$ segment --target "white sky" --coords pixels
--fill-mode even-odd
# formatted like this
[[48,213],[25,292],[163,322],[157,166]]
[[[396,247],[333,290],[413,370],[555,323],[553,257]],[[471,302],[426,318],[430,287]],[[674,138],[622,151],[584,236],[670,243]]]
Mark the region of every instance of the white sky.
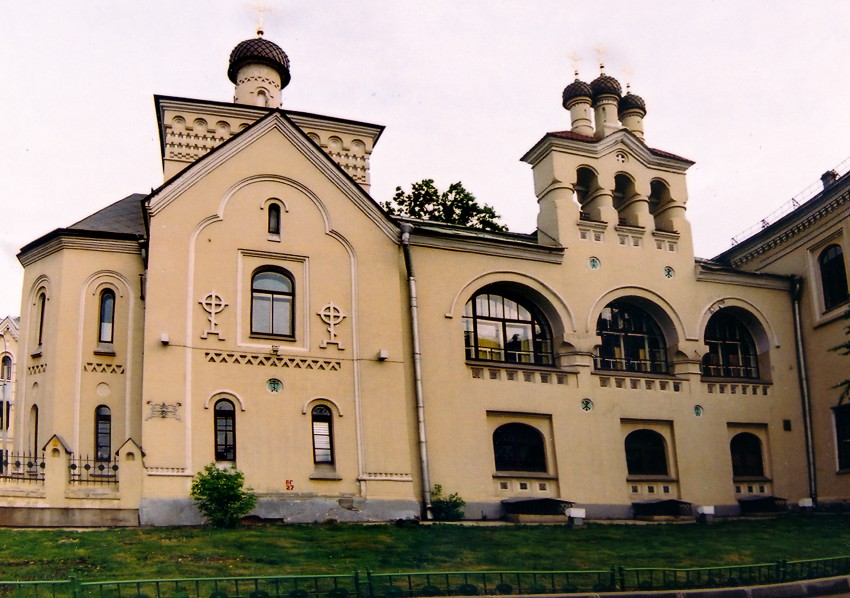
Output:
[[[395,186],[433,177],[441,188],[459,180],[482,201],[493,205],[513,231],[532,232],[537,211],[529,167],[517,159],[546,132],[570,129],[569,114],[560,106],[562,89],[573,79],[573,54],[581,56],[580,77],[587,82],[598,76],[596,48],[604,48],[607,71],[647,101],[646,143],[697,161],[689,172],[689,211],[698,256],[711,257],[729,246],[729,238],[763,218],[850,155],[850,2],[822,0],[817,2],[740,0],[691,2],[532,0],[314,0],[266,0],[265,36],[285,49],[292,63],[292,81],[284,93],[284,107],[387,125],[372,158],[372,195],[379,201],[391,196]],[[21,246],[54,229],[66,226],[131,193],[145,193],[162,182],[153,94],[231,101],[233,88],[226,76],[228,54],[238,42],[254,36],[258,17],[249,0],[40,0],[8,0],[0,17],[0,107],[6,115],[0,142],[0,215],[0,315],[19,314],[22,272],[15,255]]]

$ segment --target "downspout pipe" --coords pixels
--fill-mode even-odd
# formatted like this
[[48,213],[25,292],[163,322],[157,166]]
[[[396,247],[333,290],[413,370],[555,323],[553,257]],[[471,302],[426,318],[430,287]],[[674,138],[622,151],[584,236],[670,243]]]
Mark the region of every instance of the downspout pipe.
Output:
[[401,240],[408,281],[411,330],[417,423],[420,461],[423,508],[422,514],[424,519],[428,520],[432,519],[431,504],[431,486],[429,468],[424,407],[424,397],[422,379],[421,354],[418,318],[418,303],[416,285],[409,244],[410,234],[414,228],[411,224],[403,223],[401,227]]
[[809,490],[809,495],[814,505],[817,506],[817,490],[816,467],[814,451],[811,399],[809,387],[804,348],[802,340],[802,330],[800,310],[800,300],[802,295],[803,283],[801,276],[793,276],[791,280],[791,293],[795,338],[798,367],[798,377],[801,392],[807,463]]

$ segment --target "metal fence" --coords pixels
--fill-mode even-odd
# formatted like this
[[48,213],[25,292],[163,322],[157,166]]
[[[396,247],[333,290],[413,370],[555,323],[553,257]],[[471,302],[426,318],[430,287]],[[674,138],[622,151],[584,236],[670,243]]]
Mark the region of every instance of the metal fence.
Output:
[[43,453],[39,455],[7,453],[0,464],[0,479],[7,479],[19,482],[43,482],[45,477],[45,459]]
[[163,579],[83,582],[74,577],[59,581],[0,581],[0,598],[425,598],[435,596],[562,594],[594,592],[622,592],[699,589],[764,585],[846,575],[850,575],[850,557],[831,558],[733,566],[685,568],[633,568],[613,566],[607,569],[576,571],[473,571],[388,573],[356,572],[344,575],[313,575]]

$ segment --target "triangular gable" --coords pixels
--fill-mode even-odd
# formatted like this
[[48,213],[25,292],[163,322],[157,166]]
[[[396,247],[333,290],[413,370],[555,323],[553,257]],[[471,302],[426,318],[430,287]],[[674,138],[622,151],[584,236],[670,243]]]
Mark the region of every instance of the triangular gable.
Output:
[[4,335],[8,333],[15,341],[18,341],[19,329],[19,318],[14,318],[10,316],[7,316],[0,319],[0,333],[4,334]]
[[371,196],[364,191],[353,179],[281,111],[275,111],[268,114],[208,153],[173,177],[149,195],[146,201],[150,216],[154,216],[208,174],[232,157],[266,134],[279,133],[307,158],[309,162],[323,174],[393,241],[398,241],[399,231],[396,225]]

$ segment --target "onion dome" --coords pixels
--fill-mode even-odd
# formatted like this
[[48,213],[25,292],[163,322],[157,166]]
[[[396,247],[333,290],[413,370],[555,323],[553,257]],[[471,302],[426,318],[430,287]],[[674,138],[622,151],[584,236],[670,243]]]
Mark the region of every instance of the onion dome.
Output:
[[616,79],[603,73],[596,79],[590,83],[593,99],[595,99],[603,95],[613,95],[619,98],[622,94],[621,86]]
[[568,85],[563,92],[563,104],[564,108],[567,108],[569,103],[580,98],[586,98],[589,102],[592,97],[592,90],[590,85],[576,78],[574,82]]
[[646,108],[645,101],[639,96],[638,96],[629,92],[620,99],[618,106],[619,114],[631,110],[637,110],[641,112],[645,115],[646,113]]
[[238,71],[244,65],[248,63],[259,63],[269,66],[277,71],[281,78],[281,88],[285,87],[290,81],[289,60],[284,51],[276,44],[261,37],[246,40],[238,44],[232,51],[229,60],[228,77],[235,85]]

